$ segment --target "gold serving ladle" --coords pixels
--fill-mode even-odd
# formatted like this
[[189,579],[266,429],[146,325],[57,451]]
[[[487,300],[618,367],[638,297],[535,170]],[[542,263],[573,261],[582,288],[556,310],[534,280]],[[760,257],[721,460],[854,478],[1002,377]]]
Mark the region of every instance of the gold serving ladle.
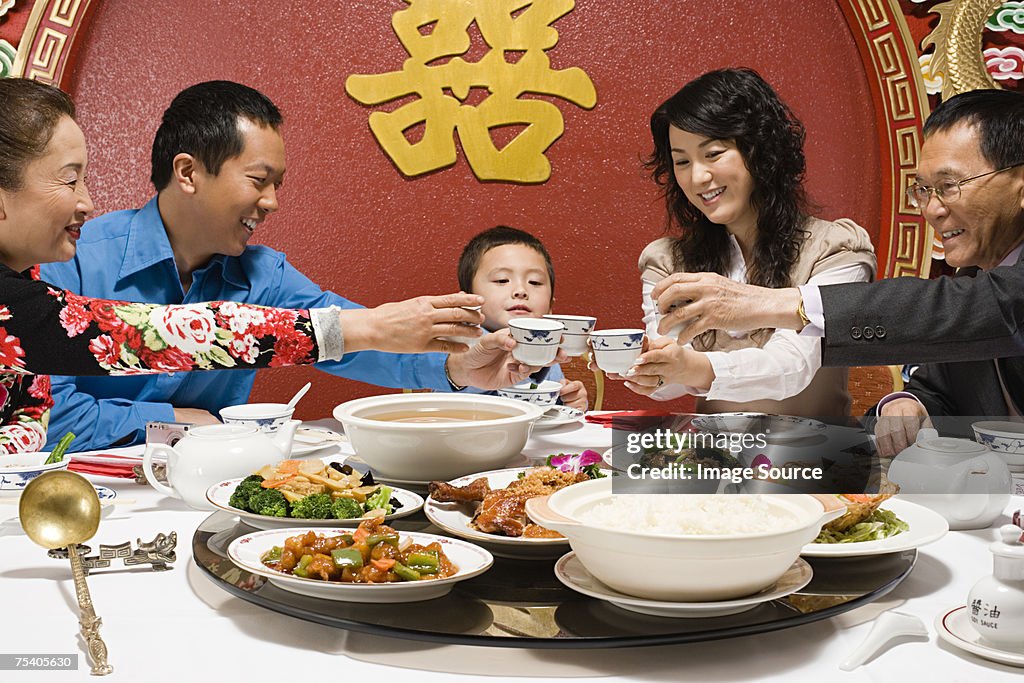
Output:
[[72,567],[75,588],[80,610],[80,631],[87,644],[92,663],[91,675],[105,675],[112,673],[113,669],[107,662],[107,648],[99,633],[101,621],[94,610],[77,544],[86,542],[96,533],[100,517],[100,503],[95,489],[90,482],[80,475],[64,470],[56,470],[40,475],[26,486],[20,498],[19,515],[24,531],[33,542],[48,549],[67,547]]

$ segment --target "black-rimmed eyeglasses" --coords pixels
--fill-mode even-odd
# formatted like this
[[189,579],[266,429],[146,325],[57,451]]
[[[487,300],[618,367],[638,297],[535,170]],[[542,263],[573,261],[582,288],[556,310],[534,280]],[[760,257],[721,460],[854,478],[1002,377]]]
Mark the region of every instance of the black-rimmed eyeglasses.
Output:
[[944,180],[933,187],[915,183],[908,187],[906,191],[909,203],[916,208],[922,209],[929,203],[932,193],[944,204],[953,203],[960,198],[962,185],[987,176],[994,175],[1024,165],[1024,161],[1008,166],[959,180]]

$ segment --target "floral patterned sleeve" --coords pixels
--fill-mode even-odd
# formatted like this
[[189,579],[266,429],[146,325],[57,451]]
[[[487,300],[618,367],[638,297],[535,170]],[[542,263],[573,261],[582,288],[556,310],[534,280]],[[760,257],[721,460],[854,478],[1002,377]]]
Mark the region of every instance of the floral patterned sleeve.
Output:
[[47,441],[47,427],[49,411],[53,404],[50,388],[50,378],[46,375],[29,376],[18,374],[2,374],[0,378],[0,415],[2,419],[0,426],[0,453],[32,452],[41,450]]
[[0,266],[0,373],[82,375],[117,375],[239,368],[277,367],[317,362],[319,350],[308,311],[270,308],[232,302],[215,302],[185,305],[159,305],[92,299],[67,292]]

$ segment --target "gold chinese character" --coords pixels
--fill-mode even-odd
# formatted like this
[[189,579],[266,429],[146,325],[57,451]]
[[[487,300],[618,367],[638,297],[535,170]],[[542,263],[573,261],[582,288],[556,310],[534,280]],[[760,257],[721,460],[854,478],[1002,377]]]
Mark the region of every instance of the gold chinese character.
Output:
[[[346,82],[346,92],[362,104],[375,105],[416,94],[418,98],[390,112],[373,112],[369,118],[370,128],[380,145],[403,173],[412,177],[454,164],[457,156],[454,135],[456,131],[474,174],[480,179],[534,183],[548,180],[551,169],[544,152],[564,131],[560,109],[548,101],[520,98],[525,92],[554,96],[590,110],[597,102],[593,83],[581,68],[552,70],[546,52],[557,44],[558,32],[549,25],[573,9],[575,0],[405,0],[410,6],[393,14],[392,26],[409,55],[401,70],[373,75],[351,75]],[[461,58],[470,49],[469,27],[474,21],[490,50],[478,62],[468,62]],[[526,126],[500,150],[491,138],[491,131],[504,126]],[[487,88],[488,96],[476,106],[464,104],[472,88]],[[424,133],[419,141],[411,144],[404,133],[421,123]],[[506,60],[506,52],[522,55],[513,63]]]

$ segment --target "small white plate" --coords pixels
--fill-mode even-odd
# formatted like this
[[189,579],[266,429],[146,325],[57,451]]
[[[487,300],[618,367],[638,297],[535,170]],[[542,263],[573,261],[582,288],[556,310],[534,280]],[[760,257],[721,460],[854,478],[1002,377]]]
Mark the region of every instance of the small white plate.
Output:
[[902,520],[908,524],[909,529],[886,539],[875,541],[827,544],[810,543],[804,546],[800,555],[810,557],[846,557],[876,555],[898,552],[917,548],[941,539],[948,531],[948,523],[942,516],[930,509],[914,503],[894,498],[884,502],[881,507],[892,511]]
[[730,600],[702,602],[675,602],[652,600],[633,597],[610,588],[591,575],[576,556],[575,552],[570,552],[562,557],[555,565],[555,576],[567,587],[578,592],[610,603],[625,610],[649,615],[674,618],[701,618],[727,616],[749,610],[763,603],[784,597],[798,591],[809,583],[813,576],[813,570],[807,562],[798,558],[794,563],[776,583],[754,595]]
[[984,642],[971,623],[967,610],[967,606],[961,606],[939,614],[936,618],[934,624],[938,637],[953,646],[989,660],[1017,667],[1024,667],[1024,649],[1014,651],[1001,649]]
[[[487,533],[471,528],[469,524],[475,510],[475,503],[439,502],[429,497],[424,504],[424,514],[435,526],[454,536],[472,541],[498,556],[525,559],[549,559],[561,556],[568,547],[568,538],[532,538],[512,537]],[[480,478],[486,478],[491,489],[503,488],[518,478],[518,474],[530,471],[530,467],[497,470],[469,475],[449,481],[452,486],[465,486]]]
[[549,408],[534,425],[534,431],[546,430],[580,422],[584,416],[584,412],[576,408],[562,405],[556,405]]
[[[250,526],[266,530],[293,527],[298,523],[313,527],[355,527],[365,518],[317,520],[286,517],[282,518],[265,516],[235,508],[229,504],[230,497],[243,478],[237,478],[223,481],[210,487],[207,492],[207,500],[216,508],[237,516]],[[397,488],[392,488],[392,497],[402,503],[402,508],[384,517],[385,521],[406,517],[418,511],[423,505],[423,498],[415,493]]]
[[283,546],[286,538],[311,531],[327,535],[335,535],[352,532],[350,528],[311,528],[307,527],[259,531],[239,537],[228,546],[228,556],[236,565],[249,572],[268,578],[272,584],[284,590],[312,597],[338,601],[366,603],[395,603],[428,600],[446,595],[456,583],[481,574],[493,564],[493,558],[489,552],[470,543],[435,535],[400,531],[401,540],[409,539],[424,546],[437,541],[441,544],[445,554],[459,570],[455,575],[445,579],[377,584],[354,584],[302,578],[275,571],[262,564],[259,557],[275,546]]
[[346,440],[344,435],[325,428],[309,426],[299,426],[292,444],[291,455],[298,457],[304,456],[330,447],[339,445]]

